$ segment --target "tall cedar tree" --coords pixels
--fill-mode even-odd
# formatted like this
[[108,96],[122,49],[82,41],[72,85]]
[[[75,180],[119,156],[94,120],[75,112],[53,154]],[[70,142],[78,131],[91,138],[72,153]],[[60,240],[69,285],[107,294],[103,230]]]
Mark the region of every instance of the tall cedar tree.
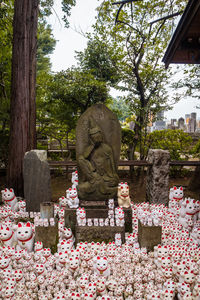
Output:
[[14,10],[13,31],[13,41],[12,64],[11,96],[11,106],[10,129],[9,154],[9,158],[7,174],[7,184],[13,187],[17,195],[23,196],[23,160],[25,152],[30,150],[36,148],[36,118],[35,95],[36,67],[37,35],[38,12],[39,6],[39,0],[15,0]]

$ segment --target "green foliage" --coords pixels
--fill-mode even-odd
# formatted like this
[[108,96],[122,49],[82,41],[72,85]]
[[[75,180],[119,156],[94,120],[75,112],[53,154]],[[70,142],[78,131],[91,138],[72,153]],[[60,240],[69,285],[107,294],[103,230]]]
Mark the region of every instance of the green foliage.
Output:
[[42,74],[40,84],[41,84],[38,88],[37,114],[38,126],[38,132],[39,132],[59,141],[58,142],[62,151],[64,142],[69,140],[69,134],[73,135],[78,117],[91,105],[97,103],[105,103],[108,97],[108,91],[104,82],[99,81],[91,74],[75,68],[72,68],[65,71],[62,71],[52,75]]
[[[200,74],[200,66],[198,65],[186,65],[188,66],[184,66],[184,70],[182,78],[177,82],[176,82],[173,84],[174,88],[183,88],[185,93],[185,96],[194,97],[192,98],[200,99],[200,92],[199,94],[200,86],[199,78]],[[199,109],[199,104],[198,107]]]
[[133,130],[126,128],[122,128],[122,142],[123,144],[127,144],[127,145],[131,144],[132,141],[134,137],[134,133]]
[[192,149],[192,153],[195,158],[197,157],[200,158],[200,138],[197,143],[196,143]]
[[109,46],[106,40],[101,40],[96,36],[92,37],[91,35],[88,35],[88,39],[87,48],[82,52],[77,52],[77,57],[76,57],[79,61],[81,69],[87,71],[89,70],[91,74],[95,76],[96,79],[103,81],[111,85],[115,85],[120,80],[119,73],[115,71],[117,71],[117,67],[120,54],[115,51],[115,48]]
[[42,71],[46,73],[50,72],[51,68],[51,65],[49,55],[53,52],[55,48],[56,42],[55,38],[53,37],[52,30],[51,26],[45,23],[47,22],[43,21],[38,24],[38,32],[37,51],[37,72],[41,72]]
[[149,149],[159,149],[168,150],[170,153],[171,160],[182,160],[187,159],[191,151],[192,138],[186,133],[181,130],[174,130],[168,129],[166,130],[156,130],[151,133],[147,136],[147,139],[145,147],[145,153],[147,157],[147,154]]
[[122,129],[121,133],[122,131],[121,146],[121,159],[129,159],[129,152],[130,152],[133,145],[134,135],[134,131],[130,129],[126,128],[122,128]]
[[[71,13],[71,8],[76,5],[76,0],[62,0],[61,4],[63,13],[64,13],[63,18],[62,18],[64,22],[65,26],[65,27],[69,27],[69,23],[68,19]],[[40,17],[43,18],[47,17],[51,15],[53,10],[53,6],[55,1],[53,0],[40,0]]]
[[116,98],[112,98],[111,101],[108,106],[115,114],[116,112],[117,118],[118,116],[119,121],[124,122],[129,116],[130,118],[131,112],[129,107],[126,103],[125,99],[122,97],[118,97]]
[[72,6],[75,6],[76,2],[76,0],[62,0],[62,9],[64,13],[63,20],[65,24],[65,27],[69,27],[68,17],[70,16],[70,11]]
[[74,115],[83,113],[87,108],[93,104],[98,103],[105,103],[108,97],[108,90],[105,83],[95,79],[95,77],[89,72],[85,72],[79,69],[75,68],[70,69],[57,73],[53,78],[50,88],[51,96],[51,101],[59,101],[60,104],[66,106],[67,110],[60,112],[63,114],[71,115],[71,119]]

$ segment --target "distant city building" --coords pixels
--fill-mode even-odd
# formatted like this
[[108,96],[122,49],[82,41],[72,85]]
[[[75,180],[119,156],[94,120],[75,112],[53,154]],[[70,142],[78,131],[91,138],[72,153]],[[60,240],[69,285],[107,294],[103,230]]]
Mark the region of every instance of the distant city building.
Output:
[[196,131],[199,132],[200,132],[200,120],[197,120],[196,123]]
[[178,129],[183,130],[185,130],[186,129],[184,117],[183,119],[182,117],[178,119]]
[[157,121],[153,123],[153,126],[152,131],[157,130],[163,130],[167,128],[166,123],[166,121],[164,121],[164,111],[161,111],[157,113]]
[[196,130],[196,118],[197,114],[194,112],[190,114],[186,114],[185,116],[186,120],[186,131],[190,133],[194,133]]
[[171,119],[171,125],[173,126],[177,126],[177,119]]
[[196,121],[192,118],[189,119],[189,125],[188,123],[187,130],[188,128],[187,132],[192,133],[194,133],[196,129]]
[[187,125],[189,123],[190,115],[191,114],[185,114],[185,121]]
[[164,121],[164,111],[162,111],[157,114],[157,121],[153,123],[154,124],[149,123],[148,127],[150,130],[150,131],[167,129],[171,129],[175,130],[176,129],[180,129],[184,131],[189,133],[200,132],[200,119],[199,117],[197,121],[197,113],[193,112],[190,114],[185,114],[185,119],[182,117],[177,120],[178,119],[172,119],[169,121]]

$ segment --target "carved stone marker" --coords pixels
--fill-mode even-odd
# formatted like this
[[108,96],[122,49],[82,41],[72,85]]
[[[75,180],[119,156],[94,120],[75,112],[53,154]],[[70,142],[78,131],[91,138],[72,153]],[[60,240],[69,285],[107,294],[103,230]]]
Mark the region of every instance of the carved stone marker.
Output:
[[57,250],[57,245],[59,237],[58,236],[58,225],[56,222],[55,226],[50,226],[46,227],[42,226],[36,226],[35,231],[35,242],[37,242],[38,241],[43,243],[43,247],[46,248],[51,248],[52,253],[55,253]]
[[24,196],[26,200],[27,204],[27,211],[35,211],[40,212],[40,204],[43,202],[51,202],[51,192],[50,171],[49,166],[47,162],[47,152],[44,150],[31,150],[25,154],[24,161]]
[[146,190],[146,194],[147,200],[151,203],[160,203],[167,204],[168,202],[169,179],[169,169],[170,155],[169,151],[165,150],[157,149],[150,149],[148,155],[148,159],[147,157],[148,162],[152,163],[152,166],[149,167],[147,171]]
[[153,251],[155,246],[159,244],[161,244],[162,231],[162,227],[160,226],[147,226],[143,225],[138,219],[138,241],[141,248],[144,247],[148,248],[147,249],[147,251]]
[[78,192],[79,199],[87,201],[93,201],[106,200],[116,197],[119,178],[117,174],[117,167],[120,154],[121,130],[119,122],[117,118],[107,107],[102,104],[96,104],[91,107],[82,115],[78,121],[76,131],[76,157],[79,177]]

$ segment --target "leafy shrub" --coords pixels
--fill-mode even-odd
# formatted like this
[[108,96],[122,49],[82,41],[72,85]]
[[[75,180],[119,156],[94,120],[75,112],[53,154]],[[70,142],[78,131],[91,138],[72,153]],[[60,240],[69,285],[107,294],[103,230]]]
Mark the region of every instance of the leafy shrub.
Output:
[[198,141],[192,149],[192,152],[193,156],[197,158],[197,157],[200,158],[200,138]]
[[188,157],[191,152],[192,139],[190,135],[181,130],[176,130],[168,129],[166,130],[156,130],[148,135],[146,144],[145,145],[145,153],[147,157],[148,151],[150,149],[159,149],[168,150],[170,153],[171,160],[181,160],[188,159]]
[[126,128],[122,128],[122,135],[121,144],[122,142],[121,147],[121,158],[124,159],[129,159],[129,153],[132,146],[133,148],[133,144],[134,134],[133,130]]

